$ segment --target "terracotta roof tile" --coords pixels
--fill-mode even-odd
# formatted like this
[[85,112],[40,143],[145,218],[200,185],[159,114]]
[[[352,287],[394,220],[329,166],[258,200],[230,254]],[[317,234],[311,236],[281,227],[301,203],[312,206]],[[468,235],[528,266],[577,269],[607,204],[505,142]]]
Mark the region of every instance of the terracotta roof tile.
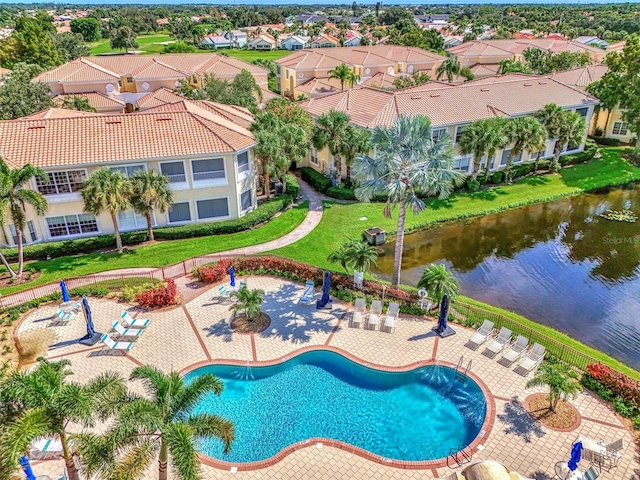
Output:
[[184,100],[184,98],[176,94],[172,90],[163,87],[137,100],[136,105],[142,110],[148,109],[169,103],[175,103]]
[[91,93],[68,94],[57,95],[54,99],[54,103],[59,106],[63,104],[65,99],[75,97],[79,97],[87,100],[90,105],[97,110],[109,108],[125,108],[125,103],[123,101],[98,92],[89,92]]
[[49,108],[18,119],[13,120],[32,119],[74,118],[76,117],[101,116],[100,114],[93,112],[88,112],[69,109],[61,108]]
[[472,55],[493,56],[499,63],[499,57],[506,58],[505,56],[520,54],[525,50],[529,48],[536,48],[556,53],[560,53],[565,51],[572,52],[588,52],[589,54],[598,56],[604,54],[604,51],[598,48],[568,40],[563,40],[551,38],[536,38],[534,39],[510,39],[471,41],[446,49],[448,53],[458,56]]
[[593,82],[601,79],[608,70],[608,66],[601,64],[597,65],[591,65],[583,67],[579,67],[569,70],[552,74],[551,78],[568,85],[576,87],[583,88]]

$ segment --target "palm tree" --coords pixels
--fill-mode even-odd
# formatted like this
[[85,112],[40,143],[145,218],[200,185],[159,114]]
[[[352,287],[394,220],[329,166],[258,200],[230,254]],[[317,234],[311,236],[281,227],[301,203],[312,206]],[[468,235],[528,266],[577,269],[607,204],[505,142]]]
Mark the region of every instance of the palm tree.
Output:
[[104,373],[87,382],[79,383],[69,381],[68,377],[73,373],[69,370],[70,360],[52,362],[41,360],[35,368],[27,372],[19,371],[12,372],[0,387],[12,402],[19,405],[19,412],[11,424],[7,426],[0,444],[0,456],[10,459],[13,466],[17,466],[18,458],[27,451],[30,443],[35,439],[46,436],[57,436],[60,440],[69,480],[80,480],[69,443],[69,435],[66,429],[69,422],[92,428],[96,419],[105,420],[115,413],[126,397],[126,387],[122,378],[116,373]]
[[356,157],[359,155],[367,152],[369,148],[370,137],[370,133],[368,130],[354,126],[351,124],[346,128],[345,135],[345,140],[343,144],[342,153],[346,167],[346,177],[351,180],[351,171],[352,165]]
[[587,92],[588,92],[597,98],[600,102],[595,108],[595,115],[596,117],[594,123],[596,127],[598,125],[599,115],[600,111],[603,109],[607,111],[607,116],[603,130],[605,137],[607,132],[612,110],[618,105],[619,101],[618,93],[607,84],[599,80],[589,84],[586,88]]
[[349,254],[348,250],[349,242],[346,242],[341,245],[339,249],[333,251],[328,255],[327,260],[328,262],[340,264],[347,274],[349,274]]
[[499,62],[500,67],[499,74],[519,73],[532,74],[531,69],[525,64],[519,61],[507,58]]
[[315,123],[312,139],[312,143],[316,149],[320,150],[325,147],[328,147],[329,151],[334,158],[334,162],[336,170],[340,171],[341,160],[347,147],[347,143],[350,136],[349,129],[352,128],[349,115],[343,112],[331,110],[328,113],[318,116]]
[[261,306],[264,300],[265,291],[258,289],[254,289],[250,290],[244,285],[237,291],[232,294],[235,298],[235,303],[230,308],[234,315],[241,311],[245,313],[247,320],[251,321],[257,318],[262,314],[262,310]]
[[527,382],[526,388],[545,386],[549,387],[550,410],[554,412],[558,404],[561,399],[565,401],[570,398],[575,398],[581,390],[581,383],[577,380],[578,376],[576,371],[572,369],[570,365],[563,363],[548,363],[544,362],[537,370],[533,378]]
[[399,287],[405,224],[407,207],[416,215],[427,207],[418,195],[438,195],[442,200],[451,194],[455,185],[463,181],[465,175],[452,169],[453,163],[453,146],[450,138],[446,134],[434,142],[432,135],[430,118],[420,115],[409,117],[400,114],[390,127],[377,127],[373,132],[371,138],[371,147],[375,153],[374,157],[362,155],[357,158],[354,165],[355,177],[361,183],[354,193],[359,200],[369,202],[375,195],[383,195],[388,198],[383,212],[387,218],[391,218],[391,207],[395,205],[399,206],[392,283],[395,288]]
[[470,124],[465,126],[458,141],[460,152],[464,155],[473,154],[473,164],[472,179],[476,180],[481,168],[482,158],[486,157],[486,170],[489,171],[489,159],[496,154],[498,150],[503,148],[507,142],[505,134],[505,120],[498,117],[474,121]]
[[80,111],[92,112],[96,112],[96,109],[91,105],[87,99],[76,95],[72,95],[72,96],[64,98],[62,105],[62,108]]
[[378,255],[376,248],[360,240],[353,239],[345,242],[341,245],[339,249],[335,250],[327,256],[327,261],[334,263],[339,263],[349,275],[349,266],[356,271],[363,272],[367,272],[372,264],[376,264]]
[[223,442],[225,454],[229,451],[234,438],[234,426],[228,419],[207,413],[191,414],[192,409],[208,394],[220,395],[224,389],[223,381],[211,374],[200,375],[188,384],[177,372],[164,373],[152,366],[140,366],[132,371],[130,380],[141,380],[150,398],[131,393],[129,400],[121,405],[111,429],[101,436],[93,434],[79,434],[75,440],[87,475],[111,480],[138,477],[147,469],[154,457],[158,457],[158,480],[166,480],[169,456],[176,475],[182,480],[198,480],[200,467],[196,449],[196,441],[209,437],[217,437]]
[[436,301],[439,306],[445,294],[452,300],[458,296],[459,292],[459,284],[457,280],[444,264],[431,264],[423,270],[421,277],[417,285],[418,288],[424,288],[430,293],[432,298]]
[[107,167],[102,167],[91,174],[87,180],[82,190],[82,194],[84,202],[84,210],[97,216],[104,210],[108,211],[112,219],[118,252],[122,254],[122,243],[117,220],[117,213],[125,210],[129,207],[131,194],[131,185],[127,178],[120,172],[114,171]]
[[[341,90],[344,90],[345,83],[353,85],[354,81],[360,80],[359,78],[354,72],[346,63],[342,63],[335,68],[328,71],[329,77],[328,75],[328,80],[337,79],[340,81],[341,86]],[[353,80],[356,78],[357,76],[357,80]]]
[[545,128],[547,133],[548,138],[557,140],[554,147],[554,158],[550,170],[556,173],[559,169],[559,158],[565,146],[578,144],[582,141],[585,130],[585,123],[583,118],[575,112],[564,110],[560,107],[554,104],[547,104],[544,108],[536,112],[535,116]]
[[534,151],[538,152],[543,148],[537,148],[546,143],[546,131],[539,121],[532,117],[519,117],[507,121],[505,131],[507,143],[512,145],[508,155],[505,168],[505,175],[507,182],[511,182],[512,177],[512,173],[511,169],[514,158],[522,154],[524,150]]
[[131,193],[130,202],[135,211],[144,216],[147,222],[148,239],[153,241],[154,237],[152,225],[152,213],[156,209],[164,214],[173,202],[173,193],[169,185],[169,180],[167,176],[154,171],[140,170],[133,174],[130,180],[131,184]]
[[47,174],[41,169],[28,164],[18,169],[11,169],[0,157],[0,225],[4,224],[8,213],[13,222],[17,239],[18,269],[14,272],[4,256],[0,254],[0,259],[10,274],[12,278],[21,278],[23,271],[24,261],[23,244],[24,232],[27,226],[25,206],[30,205],[40,217],[45,214],[48,208],[47,199],[38,191],[31,190],[26,186],[34,178],[47,179]]

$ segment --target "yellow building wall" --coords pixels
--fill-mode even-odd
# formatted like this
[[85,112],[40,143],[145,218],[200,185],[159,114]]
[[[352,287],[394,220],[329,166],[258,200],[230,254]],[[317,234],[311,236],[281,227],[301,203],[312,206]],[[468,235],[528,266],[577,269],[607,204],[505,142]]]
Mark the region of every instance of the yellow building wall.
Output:
[[[113,81],[109,81],[88,83],[72,83],[56,84],[50,85],[54,94],[59,94],[64,93],[68,94],[93,92],[106,93],[118,93],[122,90],[119,85],[117,80],[114,79]],[[110,92],[107,89],[107,85],[112,85],[114,91]]]
[[630,143],[635,136],[630,130],[626,135],[619,135],[613,134],[614,122],[625,122],[622,118],[622,111],[617,107],[609,113],[605,110],[601,110],[596,121],[595,115],[592,120],[590,133],[594,134],[597,127],[601,129],[606,137],[616,138],[625,143]]

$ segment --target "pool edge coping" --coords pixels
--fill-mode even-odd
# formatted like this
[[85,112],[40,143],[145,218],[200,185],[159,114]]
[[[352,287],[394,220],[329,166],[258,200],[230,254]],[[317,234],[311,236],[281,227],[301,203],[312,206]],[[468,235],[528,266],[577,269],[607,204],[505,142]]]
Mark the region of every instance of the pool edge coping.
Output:
[[[318,444],[343,450],[379,464],[402,469],[418,470],[439,468],[448,466],[448,460],[452,455],[435,460],[411,461],[389,459],[342,441],[321,437],[313,437],[288,445],[271,457],[260,461],[237,463],[219,460],[198,452],[197,456],[202,464],[223,470],[246,471],[253,471],[273,466],[295,451],[314,446],[321,448]],[[340,355],[364,367],[389,372],[403,372],[430,365],[442,365],[455,369],[456,365],[449,362],[430,359],[399,366],[389,366],[368,362],[340,348],[324,345],[314,345],[300,348],[284,356],[269,360],[248,362],[236,359],[218,359],[201,361],[190,365],[180,370],[179,375],[183,376],[199,368],[212,365],[225,365],[263,367],[284,363],[292,358],[311,351],[330,351]],[[471,456],[480,450],[477,448],[485,442],[492,430],[495,422],[496,408],[494,396],[486,384],[474,373],[470,371],[465,374],[477,383],[486,399],[486,411],[485,418],[479,433],[470,444],[462,450],[471,452]]]

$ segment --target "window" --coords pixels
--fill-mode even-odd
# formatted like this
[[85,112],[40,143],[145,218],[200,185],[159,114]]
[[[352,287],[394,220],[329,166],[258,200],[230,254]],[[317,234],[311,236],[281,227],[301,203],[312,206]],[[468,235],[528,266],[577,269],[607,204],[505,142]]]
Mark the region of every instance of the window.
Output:
[[585,118],[587,115],[588,111],[588,107],[583,107],[581,108],[577,108],[574,112],[581,116],[579,117]]
[[17,233],[15,227],[15,225],[9,225],[9,230],[11,235],[13,239],[14,245],[18,245],[18,240]]
[[613,125],[612,134],[615,135],[626,136],[628,133],[628,124],[629,123],[625,122],[616,121]]
[[227,197],[223,198],[204,200],[196,201],[198,217],[200,219],[204,219],[229,216],[229,211]]
[[459,126],[456,128],[455,143],[458,143],[461,135],[463,131],[465,126],[463,125],[464,126]]
[[469,170],[470,160],[470,156],[465,156],[467,157],[462,157],[455,159],[454,167],[453,168],[454,170],[458,170],[466,172]]
[[192,160],[193,181],[199,181],[215,179],[225,179],[224,161],[221,157],[216,159],[198,160]]
[[74,170],[70,171],[51,172],[47,174],[48,178],[44,182],[39,178],[36,179],[37,187],[40,193],[46,195],[65,194],[80,191],[86,178],[86,172],[83,170]]
[[545,149],[538,151],[539,152],[534,151],[530,153],[530,160],[534,161],[535,160],[539,158],[543,158],[544,157],[546,153],[546,149]]
[[130,165],[132,166],[112,167],[110,169],[111,171],[118,172],[122,173],[125,177],[129,178],[136,172],[145,169],[144,165]]
[[184,162],[178,161],[180,162],[173,162],[161,163],[160,166],[161,173],[169,178],[169,183],[175,183],[186,182],[186,178],[184,166]]
[[131,76],[127,76],[126,79],[127,82],[129,83],[133,83],[133,77]]
[[432,132],[432,137],[433,141],[438,141],[442,135],[446,133],[446,128],[440,128],[438,129],[433,129]]
[[189,202],[179,202],[171,205],[169,209],[169,223],[173,223],[190,221],[191,219],[190,209]]
[[99,231],[96,218],[91,214],[70,215],[51,217],[46,218],[50,237],[58,237],[85,234]]
[[27,227],[29,231],[32,243],[38,240],[37,234],[34,226],[33,221],[27,221]]
[[[495,159],[495,155],[492,155],[489,159],[489,164],[488,169],[491,170],[494,168]],[[479,166],[486,168],[486,163],[487,159],[485,154],[481,159],[481,165]]]
[[142,229],[147,227],[147,222],[145,217],[132,210],[128,210],[119,212],[117,218],[118,224],[121,230],[129,230]]
[[241,211],[244,211],[252,207],[253,201],[252,195],[252,191],[251,190],[247,190],[241,194]]
[[[511,149],[505,149],[507,150],[503,150],[501,158],[500,165],[503,166],[507,164],[507,159],[511,152]],[[512,161],[514,162],[512,163],[517,163],[522,161],[522,153],[520,153],[514,157]]]
[[310,151],[310,162],[313,164],[317,166],[319,162],[318,161],[318,151],[314,148],[312,147]]
[[280,74],[280,67],[281,69],[280,65],[276,65],[276,75],[279,76]]
[[248,152],[243,152],[237,156],[238,169],[238,173],[248,172],[250,170],[250,166],[249,161]]

